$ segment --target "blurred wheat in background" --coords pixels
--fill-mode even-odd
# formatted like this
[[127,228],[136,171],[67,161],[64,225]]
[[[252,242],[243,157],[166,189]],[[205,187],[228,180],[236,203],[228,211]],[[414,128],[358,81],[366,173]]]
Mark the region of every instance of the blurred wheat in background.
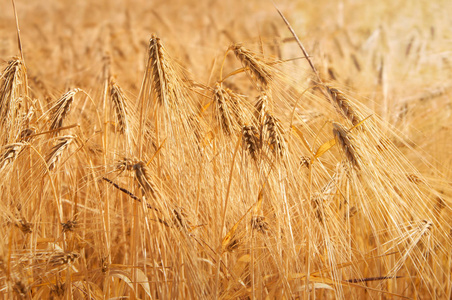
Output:
[[[276,4],[297,36],[293,35],[271,1],[56,1],[37,2],[16,0],[17,19],[20,29],[20,46],[13,5],[4,0],[0,14],[0,229],[0,295],[5,299],[448,299],[452,298],[452,140],[451,96],[452,2],[444,1],[280,1]],[[309,56],[305,56],[296,38],[300,40]]]

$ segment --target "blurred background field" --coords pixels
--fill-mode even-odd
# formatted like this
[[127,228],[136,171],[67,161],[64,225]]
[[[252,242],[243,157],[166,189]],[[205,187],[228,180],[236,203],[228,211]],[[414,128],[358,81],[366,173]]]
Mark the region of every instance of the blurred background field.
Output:
[[[3,105],[17,101],[17,116],[25,116],[13,126],[1,122],[1,140],[0,227],[5,234],[0,240],[0,293],[4,298],[129,299],[342,299],[449,299],[452,294],[451,202],[452,198],[452,34],[452,1],[357,1],[353,0],[285,1],[275,2],[306,48],[322,82],[314,74],[293,37],[271,1],[105,1],[15,1],[23,53],[24,76],[17,81],[17,93],[7,94],[7,69],[14,57],[20,57],[13,6],[5,0],[0,7],[0,56]],[[174,66],[176,103],[162,104],[153,74],[158,63],[150,59],[149,40],[159,37],[166,50],[168,65]],[[339,89],[365,122],[349,131],[361,164],[357,167],[342,144],[333,121],[351,129],[347,114],[333,105],[330,87]],[[251,51],[273,73],[267,90],[248,66],[228,48],[239,44]],[[51,132],[52,110],[67,91],[74,91],[72,109],[65,118],[62,133]],[[225,132],[224,106],[215,102],[222,87],[237,94],[239,104],[232,110],[231,133]],[[113,80],[122,88],[129,128],[122,133],[117,106],[112,105]],[[256,115],[259,99],[266,92],[270,98],[263,122]],[[74,141],[54,157],[52,153],[61,142]],[[321,153],[320,148],[336,137],[336,145]],[[16,156],[10,154],[10,145],[21,143]],[[22,138],[24,129],[34,130],[29,139]],[[256,153],[248,142],[259,138]],[[259,132],[247,137],[249,125]],[[268,125],[272,115],[277,125]]]

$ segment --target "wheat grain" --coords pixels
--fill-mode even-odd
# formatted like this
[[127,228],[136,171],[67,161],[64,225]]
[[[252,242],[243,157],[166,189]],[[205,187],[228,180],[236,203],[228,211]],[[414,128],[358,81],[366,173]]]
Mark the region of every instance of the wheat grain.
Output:
[[134,163],[134,161],[128,158],[123,158],[123,159],[116,162],[115,165],[115,171],[120,171],[122,172],[127,170],[128,171],[132,170]]
[[26,128],[21,131],[19,137],[20,141],[25,142],[30,142],[33,138],[33,136],[36,132],[36,128],[32,127],[28,128]]
[[235,251],[239,247],[240,243],[241,242],[239,238],[235,238],[233,237],[225,246],[225,251],[227,252],[231,252]]
[[57,252],[49,257],[48,262],[48,264],[52,267],[56,267],[64,265],[75,262],[75,260],[79,258],[81,254],[74,252]]
[[65,223],[61,223],[62,227],[62,232],[73,232],[77,227],[78,229],[79,225],[77,218],[79,217],[76,215],[75,216],[72,220],[69,220]]
[[311,198],[311,204],[313,209],[315,213],[315,215],[319,222],[323,224],[324,220],[324,204],[325,200],[323,195],[319,193],[315,193]]
[[303,167],[305,167],[309,169],[311,164],[311,160],[310,157],[306,156],[302,156],[300,159],[300,165]]
[[19,219],[15,224],[15,226],[19,228],[24,234],[29,234],[33,232],[32,228],[33,224],[23,219]]
[[265,221],[265,217],[263,216],[253,216],[251,220],[251,225],[252,229],[257,231],[261,233],[266,233],[269,229],[269,227],[268,222]]
[[29,294],[30,287],[25,283],[21,280],[16,280],[13,286],[13,292],[21,299],[26,299],[28,294]]

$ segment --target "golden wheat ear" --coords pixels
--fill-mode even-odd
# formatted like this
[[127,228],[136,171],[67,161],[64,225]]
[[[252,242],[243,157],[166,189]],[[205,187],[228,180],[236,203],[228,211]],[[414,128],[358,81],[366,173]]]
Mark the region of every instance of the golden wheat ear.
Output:
[[233,126],[233,121],[232,114],[230,106],[230,94],[224,89],[220,83],[216,83],[213,92],[213,99],[215,107],[215,115],[217,123],[228,136],[234,131]]
[[265,115],[269,108],[269,98],[268,94],[264,91],[259,94],[260,95],[256,98],[255,109],[255,117],[256,121],[259,126],[264,123]]
[[135,172],[135,177],[141,187],[145,193],[146,194],[151,194],[151,195],[154,199],[158,199],[159,195],[158,189],[151,179],[149,170],[144,162],[140,161],[132,166],[132,170],[136,171]]
[[342,125],[338,123],[334,122],[333,123],[333,134],[336,140],[337,144],[339,144],[348,161],[352,164],[355,168],[360,169],[360,165],[358,159],[359,157],[353,144],[351,138],[347,129]]
[[269,65],[264,61],[255,53],[250,50],[245,48],[240,44],[234,44],[229,48],[234,52],[235,56],[239,59],[250,75],[250,77],[254,79],[261,88],[263,90],[267,90],[272,80],[272,73]]
[[68,135],[64,136],[58,137],[54,139],[55,143],[55,145],[47,155],[46,158],[46,163],[49,170],[50,171],[54,170],[59,160],[65,149],[69,148],[68,147],[75,138],[75,136],[71,135]]
[[[168,54],[159,37],[153,34],[149,42],[148,53],[148,60],[147,71],[149,78],[151,88],[151,92],[154,96],[156,103],[163,107],[176,106],[179,100],[180,81],[172,62]],[[149,79],[145,79],[145,81]]]
[[269,112],[265,113],[265,119],[264,128],[266,132],[266,136],[268,136],[267,144],[275,156],[279,157],[283,157],[285,153],[286,149],[286,145],[285,140],[283,135],[283,131],[281,123],[276,117]]
[[354,126],[358,125],[363,119],[363,118],[352,105],[345,95],[342,92],[335,88],[333,88],[326,86],[327,89],[333,101],[333,104],[338,112],[345,118],[349,120]]
[[14,143],[5,146],[1,148],[0,157],[0,172],[8,165],[12,163],[18,157],[20,153],[23,149],[26,144],[24,143]]
[[9,61],[6,67],[0,77],[0,128],[2,132],[3,139],[6,144],[15,141],[16,138],[20,129],[20,120],[19,116],[21,109],[23,112],[24,107],[23,102],[28,100],[27,97],[27,85],[26,87],[27,78],[25,66],[23,62],[20,58],[15,57]]
[[258,131],[255,127],[251,125],[252,126],[243,126],[242,131],[243,146],[245,150],[247,150],[251,156],[254,160],[257,160],[259,152],[261,147],[260,144],[259,133]]
[[[68,115],[71,109],[71,106],[74,99],[75,94],[81,91],[80,89],[76,88],[69,91],[62,96],[57,102],[49,111],[50,116],[49,118],[51,123],[50,130],[55,130],[62,127],[65,119]],[[57,135],[58,131],[54,134]]]
[[127,135],[129,132],[129,124],[127,107],[126,102],[123,91],[115,81],[114,79],[111,79],[109,85],[110,83],[110,99],[112,103],[114,108],[117,121],[119,130],[120,133]]

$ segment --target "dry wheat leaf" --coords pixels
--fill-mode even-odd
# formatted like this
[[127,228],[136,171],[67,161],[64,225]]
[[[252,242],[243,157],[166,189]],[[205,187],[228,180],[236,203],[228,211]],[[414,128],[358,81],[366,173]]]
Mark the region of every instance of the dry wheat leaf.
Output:
[[152,298],[151,294],[149,281],[147,277],[144,272],[140,269],[136,269],[136,278],[137,282],[141,285],[143,289],[146,293],[148,296]]
[[334,139],[332,139],[330,140],[319,147],[314,156],[315,159],[319,158],[321,156],[336,144],[336,140]]

